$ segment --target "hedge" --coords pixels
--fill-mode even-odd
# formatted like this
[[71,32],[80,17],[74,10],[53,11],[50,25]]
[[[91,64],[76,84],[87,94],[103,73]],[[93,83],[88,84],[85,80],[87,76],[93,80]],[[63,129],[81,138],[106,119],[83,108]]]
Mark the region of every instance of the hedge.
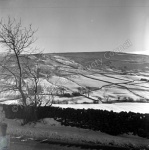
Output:
[[[129,112],[122,112],[118,113],[111,111],[101,110],[87,109],[89,110],[81,109],[65,108],[55,107],[51,107],[45,106],[47,107],[38,107],[37,110],[37,117],[38,119],[49,118],[53,118],[58,121],[62,123],[61,124],[65,126],[69,126],[87,129],[91,129],[91,130],[104,132],[113,135],[117,135],[125,133],[132,133],[139,136],[149,138],[149,114],[144,114]],[[18,106],[18,110],[16,109],[18,111],[14,111],[16,107],[15,105],[3,105],[3,108],[5,112],[6,118],[13,119],[17,118],[19,119],[23,119],[24,115],[24,107],[22,106]],[[34,108],[30,107],[31,108],[31,112],[33,112]]]

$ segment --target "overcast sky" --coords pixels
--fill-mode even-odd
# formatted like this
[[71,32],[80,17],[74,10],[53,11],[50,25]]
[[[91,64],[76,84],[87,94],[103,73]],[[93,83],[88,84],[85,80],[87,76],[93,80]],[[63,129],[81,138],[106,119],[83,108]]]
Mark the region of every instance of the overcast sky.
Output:
[[129,39],[133,45],[127,49],[123,52],[133,52],[144,53],[149,51],[149,0],[0,0],[0,17],[6,18],[5,17],[9,16],[17,18],[21,18],[24,26],[25,26],[31,23],[35,29],[38,28],[38,32],[35,34],[38,38],[36,44],[38,48],[45,49],[45,52],[69,52],[102,51],[111,51],[122,44]]

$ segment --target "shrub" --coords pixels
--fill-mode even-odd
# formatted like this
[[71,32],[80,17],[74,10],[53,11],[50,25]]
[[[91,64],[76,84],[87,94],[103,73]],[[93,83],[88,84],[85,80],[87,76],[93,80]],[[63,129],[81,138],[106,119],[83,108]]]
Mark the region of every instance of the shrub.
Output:
[[65,93],[61,96],[64,97],[71,97],[71,94],[69,93]]
[[73,92],[72,95],[72,96],[76,97],[74,96],[80,96],[82,95],[78,92]]

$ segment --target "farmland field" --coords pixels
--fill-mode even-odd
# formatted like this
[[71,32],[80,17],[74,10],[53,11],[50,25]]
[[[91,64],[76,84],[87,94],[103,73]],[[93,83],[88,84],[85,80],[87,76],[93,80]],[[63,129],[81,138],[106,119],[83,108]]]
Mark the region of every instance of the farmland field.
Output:
[[67,108],[82,109],[98,109],[110,111],[119,112],[123,112],[121,111],[128,112],[133,112],[138,113],[149,114],[149,103],[116,103],[112,104],[53,104],[53,106],[58,107]]

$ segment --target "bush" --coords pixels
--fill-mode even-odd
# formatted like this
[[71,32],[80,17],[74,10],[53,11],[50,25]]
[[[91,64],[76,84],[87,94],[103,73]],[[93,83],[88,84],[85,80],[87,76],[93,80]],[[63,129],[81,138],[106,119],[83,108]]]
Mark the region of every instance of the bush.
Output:
[[80,96],[82,95],[78,92],[73,92],[72,95],[72,96],[76,97],[74,96]]
[[66,97],[71,97],[71,94],[69,93],[65,93],[61,96]]
[[139,128],[138,131],[138,136],[145,137],[147,137],[147,134],[144,129]]

